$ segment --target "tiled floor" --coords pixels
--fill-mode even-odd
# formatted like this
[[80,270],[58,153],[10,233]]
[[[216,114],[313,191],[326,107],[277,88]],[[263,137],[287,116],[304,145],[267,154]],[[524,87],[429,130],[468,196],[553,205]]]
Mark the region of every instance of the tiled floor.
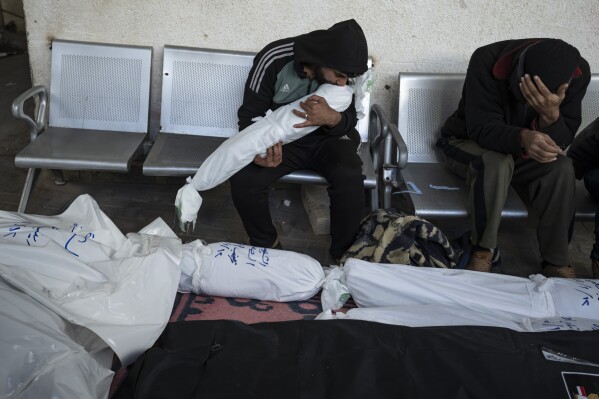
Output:
[[[94,197],[104,211],[124,233],[138,230],[158,217],[162,218],[178,232],[174,222],[174,200],[176,192],[184,183],[183,178],[157,178],[143,176],[139,161],[130,175],[90,172],[70,172],[66,174],[69,183],[63,186],[54,185],[50,173],[43,173],[33,193],[27,213],[50,215],[60,213],[80,194],[87,193]],[[28,60],[26,54],[0,58],[0,184],[0,210],[16,211],[27,171],[14,167],[14,155],[28,143],[28,135],[26,125],[10,116],[10,104],[16,96],[31,86],[29,75]],[[301,201],[299,185],[277,184],[271,191],[271,209],[284,249],[307,253],[326,265],[329,260],[327,252],[329,237],[313,233]],[[205,192],[203,205],[193,234],[180,234],[184,241],[200,238],[210,242],[224,241],[243,242],[246,237],[243,227],[230,198],[227,183]],[[503,258],[502,273],[524,276],[538,271],[539,261],[534,223],[529,221],[504,222],[500,230],[499,243]],[[590,262],[588,257],[593,243],[593,222],[576,222],[570,254],[571,262],[580,276],[590,276]],[[436,224],[451,238],[459,236],[468,228],[465,221],[430,221]]]

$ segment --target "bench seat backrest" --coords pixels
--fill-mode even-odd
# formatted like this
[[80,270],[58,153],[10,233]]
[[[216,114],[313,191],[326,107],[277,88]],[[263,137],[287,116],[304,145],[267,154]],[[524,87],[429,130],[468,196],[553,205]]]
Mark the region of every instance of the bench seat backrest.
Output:
[[71,128],[147,133],[148,127],[152,47],[126,46],[53,40],[52,51],[49,126]]
[[[237,112],[243,101],[244,88],[254,59],[255,53],[172,46],[164,46],[163,77],[160,132],[203,136],[230,137],[238,132],[238,121]],[[367,140],[368,117],[358,121],[358,126],[363,142]],[[370,95],[365,97],[366,106],[365,110],[369,109]]]
[[[441,128],[447,119],[457,108],[461,96],[465,74],[409,73],[399,73],[399,96],[398,129],[407,145],[409,163],[435,163],[443,161],[440,152],[434,145],[440,136]],[[592,122],[595,118],[599,117],[599,74],[593,74],[582,104],[582,121],[579,131]]]
[[408,163],[437,163],[443,161],[435,144],[440,134],[440,130],[446,120],[457,108],[461,95],[465,74],[401,73],[399,77],[399,95],[398,128],[408,148]]
[[599,117],[599,74],[592,74],[590,83],[582,103],[582,122],[579,131],[583,129],[587,126],[597,118]]

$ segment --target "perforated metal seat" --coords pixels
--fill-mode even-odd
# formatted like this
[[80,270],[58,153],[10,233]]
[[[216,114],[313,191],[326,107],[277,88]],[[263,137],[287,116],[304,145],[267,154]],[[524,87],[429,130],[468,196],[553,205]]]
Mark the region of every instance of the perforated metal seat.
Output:
[[[227,138],[238,133],[238,123],[237,112],[243,101],[244,86],[250,71],[255,53],[251,53],[172,46],[165,46],[164,52],[161,115],[161,129],[143,165],[143,174],[153,176],[193,176],[204,160]],[[369,146],[366,142],[361,151],[366,188],[371,190],[371,200],[374,209],[378,204],[377,181]],[[283,177],[280,181],[292,183],[329,184],[323,177],[310,170],[300,170]],[[368,141],[368,118],[359,121],[357,128]]]
[[[425,218],[444,217],[467,217],[467,204],[468,188],[463,179],[450,172],[443,164],[443,156],[435,144],[440,134],[440,130],[449,115],[454,112],[460,99],[465,74],[400,73],[399,78],[399,105],[397,126],[390,124],[390,130],[399,130],[389,137],[396,138],[395,143],[388,142],[388,146],[397,145],[399,149],[396,163],[404,180],[408,185],[410,197],[414,205],[416,214]],[[585,127],[599,115],[599,75],[594,74],[582,104],[582,122],[581,127]],[[577,184],[576,218],[584,219],[593,217],[598,204],[593,201],[580,182]],[[502,218],[526,218],[528,214],[526,206],[511,187],[502,214]],[[384,207],[389,207],[391,202],[391,190],[386,190],[383,200]],[[388,158],[392,151],[387,147],[386,152]]]
[[[14,116],[25,121],[30,129],[31,143],[14,157],[16,166],[29,169],[18,212],[25,212],[28,200],[40,169],[92,170],[118,172],[127,172],[134,157],[140,150],[147,133],[152,47],[124,46],[55,40],[52,47],[52,63],[48,126],[44,128],[45,113],[47,102],[47,90],[41,86],[34,87],[21,95],[13,102],[12,111]],[[33,121],[24,111],[24,102],[36,95],[39,101],[38,112]]]
[[[15,163],[17,167],[27,167],[45,169],[85,170],[95,170],[119,172],[125,172],[129,171],[132,156],[141,146],[144,136],[137,133],[100,130],[88,130],[69,128],[47,127],[41,135],[16,156]],[[81,135],[86,135],[83,141]]]

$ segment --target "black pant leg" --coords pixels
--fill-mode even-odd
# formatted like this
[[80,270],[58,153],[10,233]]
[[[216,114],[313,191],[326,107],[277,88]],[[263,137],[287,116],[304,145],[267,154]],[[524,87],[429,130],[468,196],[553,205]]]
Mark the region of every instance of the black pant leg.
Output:
[[361,138],[355,129],[351,134],[340,137],[332,137],[325,134],[321,135],[319,140],[313,144],[312,161],[312,169],[325,177],[329,183],[328,190],[330,201],[331,235],[331,242],[330,253],[335,259],[339,259],[343,254],[353,243],[362,219],[364,215],[365,193],[363,181],[365,177],[362,173],[362,163],[358,153]]
[[283,176],[303,167],[302,161],[305,156],[302,148],[291,143],[283,146],[283,162],[275,168],[264,167],[251,163],[230,178],[230,183],[232,199],[252,245],[263,247],[272,247],[277,238],[277,231],[273,224],[269,206],[269,186]]

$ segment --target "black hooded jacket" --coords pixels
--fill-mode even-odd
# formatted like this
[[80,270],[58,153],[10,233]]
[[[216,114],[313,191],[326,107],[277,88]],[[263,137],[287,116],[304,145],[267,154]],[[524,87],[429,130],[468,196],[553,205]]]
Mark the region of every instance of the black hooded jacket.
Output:
[[[327,30],[318,30],[295,37],[278,40],[269,44],[256,55],[245,87],[243,103],[238,111],[239,131],[253,123],[250,119],[260,116],[264,116],[269,109],[274,110],[313,92],[318,88],[319,84],[316,80],[310,80],[302,69],[305,64],[328,67],[346,73],[350,76],[364,74],[367,70],[368,52],[366,39],[362,30],[356,21],[352,19],[335,24]],[[342,118],[338,125],[333,128],[321,127],[317,131],[323,130],[328,134],[341,136],[356,128],[357,118],[353,101],[349,108],[341,114]]]
[[582,58],[566,92],[566,96],[560,106],[560,118],[553,124],[545,128],[536,128],[536,122],[538,115],[533,109],[528,107],[523,99],[514,95],[510,87],[519,55],[527,45],[545,39],[521,39],[503,41],[487,45],[477,49],[470,59],[461,99],[456,112],[449,117],[442,129],[442,137],[468,138],[475,141],[483,148],[506,154],[521,155],[520,131],[525,128],[541,131],[547,134],[561,147],[565,149],[572,141],[581,123],[581,104],[591,77],[588,61]]
[[578,179],[582,179],[587,172],[593,169],[599,168],[599,118],[597,118],[579,133],[575,138],[571,146],[569,147],[567,155],[572,159],[575,171],[575,174]]

